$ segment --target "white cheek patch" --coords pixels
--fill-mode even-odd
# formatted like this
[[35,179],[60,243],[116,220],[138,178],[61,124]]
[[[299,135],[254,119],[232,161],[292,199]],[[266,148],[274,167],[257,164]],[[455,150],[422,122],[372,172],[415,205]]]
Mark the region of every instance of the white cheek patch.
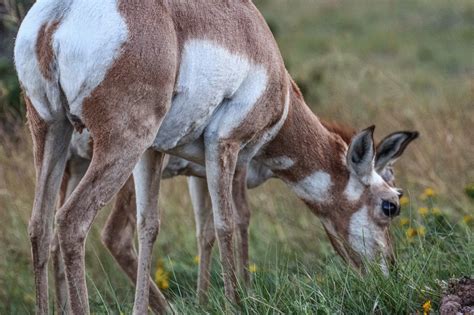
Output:
[[352,174],[351,173],[349,180],[345,189],[343,193],[347,200],[350,201],[355,201],[359,200],[364,190],[364,186],[356,177],[356,175]]
[[311,175],[296,183],[292,185],[295,193],[302,199],[307,201],[319,203],[323,203],[329,200],[330,196],[330,190],[333,184],[330,174],[323,171],[316,171]]
[[377,251],[386,252],[387,246],[383,230],[375,224],[369,215],[367,207],[364,206],[352,215],[349,227],[349,242],[354,250],[368,259],[374,259]]
[[371,259],[373,258],[375,248],[375,244],[374,235],[376,228],[370,220],[367,207],[363,207],[353,214],[350,221],[349,228],[349,241],[353,249],[360,254]]
[[290,168],[294,165],[294,161],[288,157],[286,156],[282,156],[274,158],[266,159],[265,158],[264,164],[273,170],[285,170]]

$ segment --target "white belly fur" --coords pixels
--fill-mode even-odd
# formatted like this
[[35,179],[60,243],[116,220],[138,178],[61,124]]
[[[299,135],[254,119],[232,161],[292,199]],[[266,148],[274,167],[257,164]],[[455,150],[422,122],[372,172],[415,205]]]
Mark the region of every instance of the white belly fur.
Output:
[[234,53],[210,41],[193,39],[184,44],[180,68],[176,89],[176,94],[172,102],[171,107],[160,128],[154,144],[154,148],[161,151],[169,151],[178,146],[188,144],[199,138],[206,128],[206,134],[213,134],[217,137],[226,137],[241,123],[252,109],[266,88],[268,79],[266,69],[261,65],[256,65],[245,57]]

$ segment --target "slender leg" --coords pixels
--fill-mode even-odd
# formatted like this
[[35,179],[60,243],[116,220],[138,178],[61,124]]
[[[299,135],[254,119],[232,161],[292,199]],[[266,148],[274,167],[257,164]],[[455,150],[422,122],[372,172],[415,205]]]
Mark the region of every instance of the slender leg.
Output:
[[[102,241],[111,253],[120,266],[125,272],[134,285],[136,285],[138,264],[138,260],[134,244],[134,238],[136,223],[136,210],[135,191],[133,177],[130,177],[117,195],[114,207],[109,216],[102,232]],[[150,279],[150,306],[154,313],[160,313],[162,305],[166,304],[166,300],[154,282]]]
[[206,180],[198,177],[188,177],[188,185],[195,217],[197,241],[199,258],[199,269],[197,291],[198,302],[204,305],[207,301],[207,295],[210,283],[210,272],[212,260],[212,249],[215,242],[215,232],[212,211],[212,206]]
[[238,303],[238,297],[236,289],[237,284],[235,270],[235,265],[233,247],[233,236],[234,226],[232,188],[232,182],[239,150],[241,144],[228,140],[210,140],[208,139],[206,143],[206,170],[209,190],[212,202],[214,221],[220,252],[220,257],[222,266],[225,291],[227,298],[233,303]]
[[53,240],[51,244],[51,249],[50,249],[53,266],[54,279],[55,289],[55,296],[56,314],[68,314],[69,312],[67,292],[67,286],[65,273],[64,266],[62,259],[57,232],[56,231]]
[[[70,309],[67,294],[67,285],[63,260],[61,255],[58,234],[56,229],[55,234],[51,246],[51,254],[55,284],[56,306],[57,312],[61,314],[66,314],[70,313]],[[79,157],[73,156],[68,160],[63,178],[61,184],[58,205],[60,207],[62,206],[83,177],[89,165],[90,161]]]
[[[150,149],[145,152],[133,171],[135,184],[137,211],[137,226],[139,245],[138,270],[137,275],[135,300],[133,314],[146,314],[148,308],[150,275],[152,252],[153,246],[159,231],[160,215],[157,209],[161,174],[161,170],[164,154],[154,151]],[[166,300],[163,298],[163,304]]]
[[32,213],[28,228],[29,235],[32,246],[33,266],[34,266],[37,307],[36,314],[48,314],[48,268],[49,250],[53,232],[53,220],[55,208],[55,204],[64,170],[72,131],[72,127],[67,120],[61,120],[48,123],[42,120],[28,99],[26,97],[28,116],[28,120],[33,139],[36,171],[36,178],[35,195]]
[[[62,262],[62,260],[57,232],[55,230],[53,240],[50,247],[50,253],[53,265],[53,270],[55,289],[55,294],[56,312],[59,314],[67,314],[68,312],[67,287],[64,269],[64,265]],[[58,204],[58,209],[65,202],[66,198],[68,184],[70,180],[71,175],[70,166],[70,161],[68,161],[66,165],[65,171],[61,183]]]
[[123,145],[120,138],[105,138],[106,143],[95,141],[92,161],[85,175],[65,204],[58,212],[56,217],[60,246],[64,261],[72,314],[88,314],[89,312],[84,264],[84,247],[87,234],[98,210],[104,206],[124,184],[147,145],[142,142],[153,140],[140,138],[137,134],[135,139],[129,139],[133,136],[128,134],[128,154],[122,154]]
[[233,196],[236,212],[237,234],[236,241],[236,247],[238,256],[237,259],[237,267],[239,276],[243,279],[245,285],[249,285],[250,281],[249,266],[249,246],[248,239],[249,237],[248,232],[250,220],[250,209],[247,197],[246,177],[247,167],[245,166],[237,166],[236,169],[233,182]]

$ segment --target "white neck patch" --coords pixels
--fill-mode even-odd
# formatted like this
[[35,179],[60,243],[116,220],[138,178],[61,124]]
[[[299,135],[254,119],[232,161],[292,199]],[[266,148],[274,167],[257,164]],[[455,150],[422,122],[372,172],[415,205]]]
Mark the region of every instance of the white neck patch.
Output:
[[319,203],[323,203],[329,200],[330,196],[330,189],[333,184],[330,174],[323,171],[317,171],[293,185],[293,189],[298,196],[304,200]]

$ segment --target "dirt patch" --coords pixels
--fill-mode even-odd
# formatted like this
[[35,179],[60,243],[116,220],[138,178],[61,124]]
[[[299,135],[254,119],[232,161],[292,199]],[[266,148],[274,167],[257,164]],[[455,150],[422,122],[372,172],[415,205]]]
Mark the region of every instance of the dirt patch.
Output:
[[446,289],[446,293],[441,302],[440,311],[441,315],[465,314],[474,315],[474,279],[470,277],[465,277],[458,280],[450,280],[448,284],[448,288]]

